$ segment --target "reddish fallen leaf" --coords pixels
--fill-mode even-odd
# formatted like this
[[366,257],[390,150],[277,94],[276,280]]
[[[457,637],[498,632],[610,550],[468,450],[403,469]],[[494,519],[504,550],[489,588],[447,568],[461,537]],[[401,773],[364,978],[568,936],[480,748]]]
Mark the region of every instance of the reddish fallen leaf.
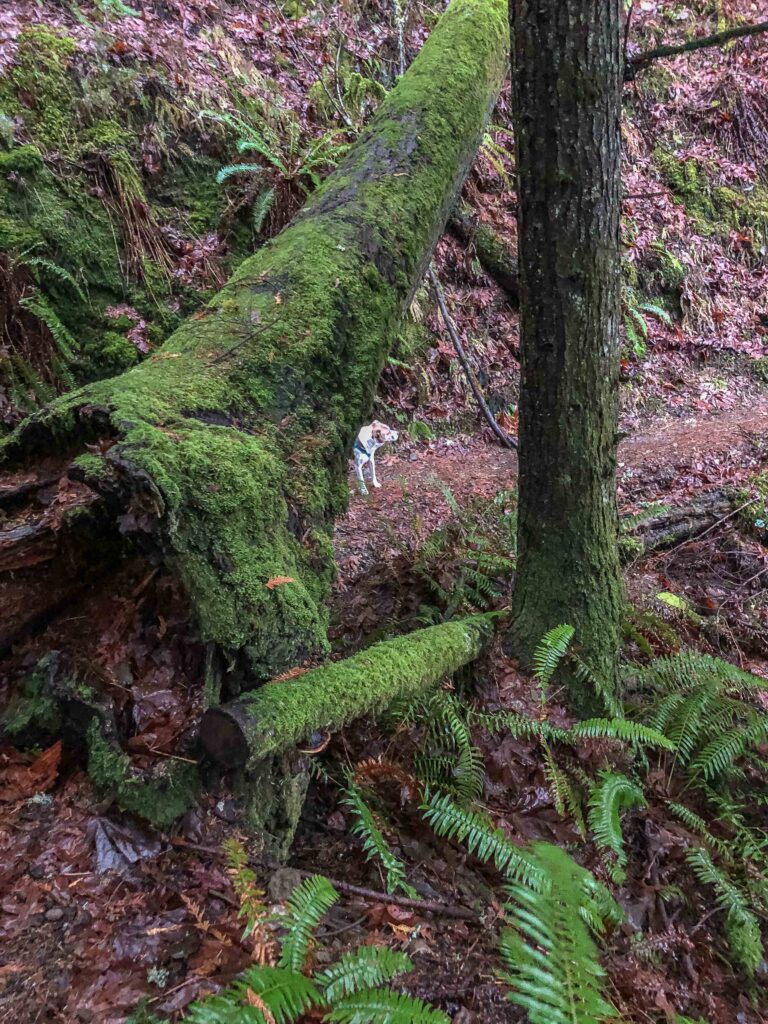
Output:
[[11,764],[3,771],[0,783],[0,802],[11,803],[28,798],[36,794],[45,792],[51,788],[56,780],[62,751],[62,741],[58,741],[39,755],[37,759],[30,764]]
[[293,578],[285,576],[277,576],[267,581],[265,585],[270,590],[274,589],[285,584],[295,582]]

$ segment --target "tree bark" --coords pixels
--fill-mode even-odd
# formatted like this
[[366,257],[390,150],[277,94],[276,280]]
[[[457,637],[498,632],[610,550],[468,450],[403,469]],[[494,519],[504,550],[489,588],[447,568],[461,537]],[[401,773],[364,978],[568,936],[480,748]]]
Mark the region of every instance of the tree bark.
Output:
[[[252,683],[272,676],[326,647],[326,598],[333,571],[332,520],[347,505],[347,461],[354,435],[370,413],[376,384],[399,320],[421,278],[471,164],[505,73],[508,38],[504,0],[454,0],[412,65],[348,155],[287,228],[241,267],[221,292],[144,363],[121,376],[68,394],[20,426],[0,447],[0,491],[14,507],[0,538],[0,554],[11,569],[0,577],[0,646],[9,644],[70,600],[85,577],[94,534],[106,539],[100,572],[131,552],[165,564],[183,582],[203,638],[236,657]],[[35,505],[55,454],[62,462],[55,475],[68,508]],[[37,586],[45,578],[58,584]]]
[[[582,659],[608,684],[615,683],[623,596],[618,556],[615,481],[619,339],[620,119],[622,71],[619,0],[519,0],[511,4],[513,87],[519,187],[519,250],[521,305],[521,398],[519,412],[519,505],[518,560],[509,642],[526,664],[542,634],[559,623],[573,624]],[[578,711],[586,709],[595,699],[571,679],[571,698]]]

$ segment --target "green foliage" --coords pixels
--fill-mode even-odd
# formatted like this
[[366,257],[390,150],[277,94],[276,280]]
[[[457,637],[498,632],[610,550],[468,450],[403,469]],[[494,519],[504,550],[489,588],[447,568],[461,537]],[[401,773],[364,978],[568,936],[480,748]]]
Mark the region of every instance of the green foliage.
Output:
[[469,803],[478,798],[483,791],[484,767],[482,756],[472,741],[466,710],[455,694],[438,689],[434,694],[411,709],[410,714],[425,730],[421,749],[414,758],[414,770],[428,787],[439,787],[453,794],[462,803]]
[[620,885],[625,879],[624,867],[627,860],[620,820],[620,811],[625,808],[644,806],[646,802],[642,789],[638,785],[622,774],[606,770],[601,773],[599,781],[590,794],[589,800],[588,823],[598,847],[612,851],[615,856],[615,864],[611,864],[611,878]]
[[385,873],[387,891],[391,893],[400,889],[410,897],[416,898],[416,891],[406,882],[404,865],[395,855],[390,848],[372,810],[366,801],[359,787],[352,780],[348,778],[343,802],[353,814],[355,821],[352,832],[362,840],[367,860],[379,859]]
[[338,894],[327,878],[317,875],[304,880],[292,893],[287,902],[287,916],[284,922],[286,934],[283,940],[279,967],[295,972],[301,972],[304,967],[312,935],[323,916],[338,899]]
[[315,980],[324,993],[325,997],[329,1004],[333,1004],[340,998],[352,995],[366,989],[376,988],[402,974],[408,973],[414,968],[411,960],[405,953],[382,946],[361,946],[357,951],[345,953],[336,963],[317,975]]
[[378,989],[362,991],[339,1000],[325,1019],[336,1024],[450,1024],[450,1018],[443,1012],[427,1006],[419,999],[400,993]]
[[[219,993],[192,1004],[184,1018],[190,1024],[275,1024],[292,1024],[304,1013],[312,1007],[322,1003],[322,997],[315,984],[302,974],[282,967],[256,966],[246,971],[227,988]],[[258,1006],[250,995],[255,994],[263,1004],[263,1008]]]
[[750,909],[748,897],[732,881],[727,874],[717,867],[706,850],[702,846],[687,851],[686,859],[698,880],[703,884],[711,886],[715,891],[718,907],[725,912],[725,927],[726,935],[734,962],[743,968],[747,973],[754,974],[763,958],[763,946],[758,919]]
[[648,316],[656,319],[668,327],[672,327],[672,320],[669,314],[662,306],[655,302],[642,299],[632,287],[624,286],[622,296],[623,323],[626,336],[634,354],[639,359],[643,359],[647,353],[647,342],[649,333]]
[[538,682],[541,692],[545,692],[557,669],[565,657],[574,635],[575,631],[572,626],[563,624],[555,627],[547,632],[534,649],[533,658],[534,677]]
[[616,1013],[603,997],[604,972],[599,963],[596,948],[582,917],[579,893],[583,891],[588,873],[557,847],[542,843],[534,844],[531,852],[539,869],[538,885],[532,888],[518,881],[508,887],[513,903],[509,908],[510,926],[501,937],[501,951],[508,970],[503,979],[513,987],[507,998],[526,1009],[530,1024],[592,1024],[616,1018]]
[[492,863],[509,880],[521,880],[528,885],[535,884],[540,871],[532,858],[522,849],[508,839],[501,829],[493,827],[485,817],[474,811],[465,809],[457,805],[448,794],[427,794],[421,808],[425,819],[436,833],[443,838],[454,839],[464,844],[469,852],[483,861]]
[[675,761],[686,767],[691,777],[699,776],[709,781],[723,778],[733,771],[742,756],[759,745],[768,733],[768,717],[759,705],[749,703],[757,690],[768,690],[767,682],[719,659],[689,651],[682,651],[675,655],[657,660],[633,671],[636,686],[642,690],[650,689],[658,696],[641,706],[640,713],[650,727],[664,734],[672,744]]
[[[450,1024],[446,1015],[429,1007],[420,1000],[383,987],[399,976],[412,970],[412,961],[404,953],[383,947],[364,946],[343,955],[338,961],[311,977],[303,973],[310,942],[320,919],[339,896],[329,880],[316,875],[297,886],[288,900],[279,966],[253,966],[224,990],[193,1004],[183,1019],[191,1024],[293,1024],[313,1007],[323,1013],[322,1020],[342,1024]],[[242,871],[242,853],[231,847],[228,855],[238,871]],[[241,877],[246,894],[252,882]]]
[[245,919],[246,925],[243,935],[244,940],[270,919],[263,900],[264,892],[256,887],[256,874],[249,868],[247,853],[241,844],[233,838],[224,843],[232,884],[239,901],[238,916]]
[[433,532],[420,543],[411,557],[416,584],[425,586],[433,604],[422,607],[422,621],[447,620],[472,610],[487,611],[498,602],[505,584],[511,579],[515,564],[514,555],[516,539],[516,498],[508,492],[500,492],[491,503],[484,499],[474,499],[461,507],[448,487],[443,487],[442,491],[452,513],[447,523]]

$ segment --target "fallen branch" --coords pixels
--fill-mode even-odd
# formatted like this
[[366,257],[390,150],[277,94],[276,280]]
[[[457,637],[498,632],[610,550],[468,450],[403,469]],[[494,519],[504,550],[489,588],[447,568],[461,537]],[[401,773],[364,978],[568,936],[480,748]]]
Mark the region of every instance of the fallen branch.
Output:
[[[332,885],[340,891],[347,894],[357,896],[368,901],[411,908],[418,911],[432,913],[437,915],[479,923],[480,919],[477,914],[467,908],[442,903],[430,900],[421,900],[382,892],[348,883],[332,878],[327,878]],[[316,877],[317,873],[298,869],[293,869],[304,878]]]
[[294,749],[315,732],[322,730],[338,730],[360,716],[383,710],[396,699],[413,697],[433,687],[479,656],[494,631],[488,616],[474,616],[431,627],[379,643],[343,661],[323,665],[291,680],[268,683],[238,699],[206,711],[200,726],[200,740],[206,752],[215,762],[228,768],[258,769],[266,758]]
[[652,62],[656,60],[702,49],[720,46],[735,39],[768,32],[768,21],[754,24],[730,28],[706,37],[690,40],[684,43],[664,45],[631,57],[625,64],[625,81],[633,81],[638,72],[643,70]]
[[487,404],[475,375],[456,330],[454,322],[448,310],[443,289],[433,267],[431,265],[428,274],[430,282],[435,293],[440,311],[462,367],[467,377],[471,389],[484,417],[494,433],[507,448],[517,449],[517,440],[511,437],[500,427]]

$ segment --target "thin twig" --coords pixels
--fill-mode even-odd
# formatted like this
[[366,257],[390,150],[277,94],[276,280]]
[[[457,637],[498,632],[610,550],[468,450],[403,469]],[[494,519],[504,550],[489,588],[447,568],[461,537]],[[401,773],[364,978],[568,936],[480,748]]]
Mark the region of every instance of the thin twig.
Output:
[[269,323],[262,325],[258,330],[248,329],[246,336],[238,342],[209,361],[206,365],[212,367],[230,356],[247,344],[253,341],[256,337],[282,322],[283,318],[279,317]]
[[518,447],[517,440],[511,437],[500,427],[487,404],[475,376],[455,327],[454,322],[447,308],[444,292],[433,266],[431,264],[428,273],[429,279],[436,296],[440,311],[450,337],[465,373],[475,398],[486,420],[494,433],[506,447],[513,449]]
[[[480,920],[477,914],[467,908],[435,901],[415,899],[383,892],[355,885],[332,878],[324,876],[338,890],[349,895],[354,895],[370,901],[386,904],[392,904],[423,912],[427,912],[447,917],[476,922]],[[306,871],[298,868],[296,872],[305,878],[315,877],[317,872]]]
[[679,44],[664,45],[639,54],[629,59],[625,64],[625,81],[631,81],[639,71],[643,70],[648,64],[658,59],[674,56],[704,48],[717,47],[735,39],[768,32],[768,21],[754,24],[730,28],[706,37],[690,40],[685,43]]

